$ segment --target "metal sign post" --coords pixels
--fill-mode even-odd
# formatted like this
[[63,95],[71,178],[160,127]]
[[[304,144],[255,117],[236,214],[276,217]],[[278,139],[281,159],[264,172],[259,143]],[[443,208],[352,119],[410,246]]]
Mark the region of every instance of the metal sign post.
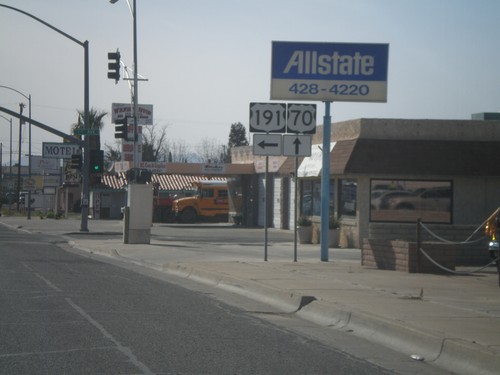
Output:
[[268,261],[268,178],[269,160],[269,156],[266,156],[265,177],[265,182],[264,215],[264,244],[265,242],[264,249],[264,261]]
[[297,262],[297,221],[298,207],[297,203],[298,195],[298,191],[297,189],[298,185],[297,180],[298,182],[298,158],[296,155],[295,159],[294,178],[294,262]]
[[308,134],[304,135],[283,135],[283,156],[294,156],[295,162],[294,173],[293,177],[294,181],[294,252],[294,262],[297,262],[297,230],[298,208],[297,204],[298,200],[298,156],[308,157],[311,156],[311,135]]
[[320,237],[321,253],[321,261],[328,261],[329,259],[328,247],[329,241],[328,237],[329,235],[329,223],[330,209],[329,205],[330,197],[330,141],[331,125],[330,106],[330,102],[325,102],[325,111],[323,125],[323,148],[322,163],[321,186],[321,230]]

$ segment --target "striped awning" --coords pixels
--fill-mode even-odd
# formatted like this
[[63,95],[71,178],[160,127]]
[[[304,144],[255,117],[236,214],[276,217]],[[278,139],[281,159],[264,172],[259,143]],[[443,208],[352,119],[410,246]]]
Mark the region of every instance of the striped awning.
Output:
[[[197,175],[166,174],[153,174],[152,176],[151,183],[159,183],[159,191],[179,191],[192,188],[193,182],[203,180],[226,181],[226,177],[220,177]],[[107,188],[118,190],[121,189],[125,189],[128,183],[126,175],[123,171],[119,173],[106,175],[102,176],[101,181]]]

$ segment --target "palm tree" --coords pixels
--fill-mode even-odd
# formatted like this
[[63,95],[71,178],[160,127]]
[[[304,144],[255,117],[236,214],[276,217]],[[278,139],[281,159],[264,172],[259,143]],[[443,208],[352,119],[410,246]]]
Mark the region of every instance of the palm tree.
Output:
[[[108,113],[104,111],[99,111],[93,108],[91,108],[89,112],[90,128],[95,130],[95,128],[99,129],[99,135],[93,136],[89,136],[90,142],[90,150],[101,150],[100,139],[100,132],[104,126],[103,119]],[[84,128],[84,111],[78,109],[78,116],[77,123],[74,123],[71,128],[72,134],[75,129],[79,129]]]
[[121,160],[120,144],[115,142],[115,144],[116,148],[111,145],[105,144],[104,157],[104,166],[106,170],[110,170],[114,163]]

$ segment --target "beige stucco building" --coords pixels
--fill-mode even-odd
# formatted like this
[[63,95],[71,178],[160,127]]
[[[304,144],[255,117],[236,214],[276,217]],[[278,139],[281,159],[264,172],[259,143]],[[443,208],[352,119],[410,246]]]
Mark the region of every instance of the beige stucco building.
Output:
[[[500,120],[357,119],[332,124],[331,131],[330,170],[331,185],[330,210],[342,223],[342,240],[344,246],[360,247],[364,238],[383,235],[388,236],[406,237],[414,235],[414,224],[419,218],[437,228],[449,230],[459,233],[482,223],[500,204]],[[272,196],[266,201],[272,205],[268,218],[274,227],[293,228],[295,158],[270,157],[267,184]],[[298,158],[298,214],[310,216],[317,222],[320,218],[321,177],[322,129],[321,125],[313,138],[313,149],[311,157]],[[252,157],[251,148],[247,147],[233,153],[233,163],[254,161],[262,197],[266,184],[262,168],[264,157]],[[257,223],[262,225],[263,211],[261,207]]]

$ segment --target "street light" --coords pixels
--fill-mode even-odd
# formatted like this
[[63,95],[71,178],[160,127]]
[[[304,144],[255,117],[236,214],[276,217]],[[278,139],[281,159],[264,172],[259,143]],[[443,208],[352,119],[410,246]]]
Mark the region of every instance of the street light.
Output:
[[[12,177],[12,117],[8,118],[2,115],[0,115],[0,117],[4,119],[9,122],[10,126],[10,146],[9,150],[10,155],[9,172],[9,183],[8,188],[10,189],[9,184],[10,186],[10,180]],[[3,158],[0,158],[2,161],[0,164],[0,178],[3,178]],[[0,188],[3,184],[3,180],[0,180],[1,181]],[[10,209],[10,204],[9,206],[9,211]]]
[[21,154],[22,126],[22,118],[23,108],[26,106],[22,103],[20,103],[19,105],[20,111],[19,126],[19,130],[18,151],[18,163],[17,184],[17,211],[19,212],[20,199],[21,171]]
[[[133,86],[134,86],[132,99],[133,103],[134,134],[133,141],[133,164],[134,168],[138,168],[137,144],[136,146],[137,138],[138,116],[138,73],[137,32],[137,13],[136,0],[133,0],[133,6],[131,6],[130,1],[126,0],[133,19],[133,55],[134,65]],[[111,4],[115,4],[119,0],[109,0]]]
[[[31,94],[27,95],[11,87],[0,85],[0,88],[8,89],[17,93],[23,97],[28,100],[29,122],[29,141],[28,164],[28,178],[31,179],[31,148],[32,142],[31,144],[32,138],[31,128],[32,122],[32,116],[31,107],[32,109],[31,100]],[[20,189],[19,182],[20,184],[21,154],[21,122],[20,120],[19,139],[19,155],[18,178],[18,200],[17,207],[19,211],[19,193]],[[31,219],[31,190],[28,190],[28,208],[27,219]],[[22,109],[21,112],[22,115]]]
[[[9,171],[9,179],[12,178],[12,118],[8,118],[2,115],[0,115],[0,117],[4,118],[5,120],[9,121],[10,125],[10,146],[9,148],[10,152]],[[2,171],[3,173],[3,170]]]

